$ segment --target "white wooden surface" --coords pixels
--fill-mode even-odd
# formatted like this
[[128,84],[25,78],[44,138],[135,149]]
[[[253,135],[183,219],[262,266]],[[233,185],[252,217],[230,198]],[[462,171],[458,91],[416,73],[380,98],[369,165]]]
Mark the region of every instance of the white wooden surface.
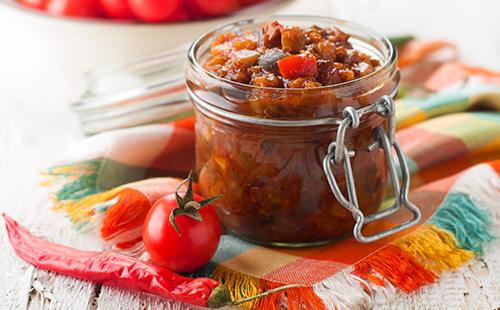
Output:
[[[22,60],[37,56],[37,50],[24,50],[22,40],[33,40],[15,26],[17,21],[10,18],[0,9],[0,112],[0,212],[7,212],[38,234],[54,241],[79,248],[99,249],[99,242],[72,231],[66,220],[48,210],[47,193],[37,185],[39,178],[38,173],[51,162],[66,145],[80,138],[77,122],[67,110],[67,103],[75,98],[81,90],[81,81],[79,76],[51,63],[45,66],[41,57],[35,71]],[[387,34],[411,32],[427,38],[449,38],[458,44],[466,61],[500,70],[500,21],[497,16],[500,11],[500,2],[496,0],[450,1],[346,0],[319,1],[297,0],[282,13],[333,15],[367,25]],[[0,220],[0,309],[41,309],[40,289],[45,288],[45,299],[43,306],[48,309],[145,309],[168,308],[186,309],[184,305],[175,304],[168,301],[145,295],[93,284],[33,269],[16,258],[7,242],[3,224]],[[487,249],[485,257],[481,260],[475,260],[465,268],[448,274],[438,283],[412,295],[397,295],[393,301],[377,300],[378,309],[500,309],[500,243],[496,242]]]

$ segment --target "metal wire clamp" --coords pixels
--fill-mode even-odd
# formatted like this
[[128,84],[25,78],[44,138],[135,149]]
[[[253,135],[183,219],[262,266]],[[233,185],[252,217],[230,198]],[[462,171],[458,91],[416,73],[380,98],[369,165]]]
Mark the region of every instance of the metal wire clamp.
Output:
[[[395,138],[396,121],[395,116],[395,104],[392,98],[388,96],[383,96],[374,104],[358,109],[351,107],[346,107],[343,112],[343,118],[338,129],[336,139],[328,146],[328,152],[323,160],[323,168],[332,192],[341,205],[350,211],[356,221],[353,232],[355,239],[362,243],[366,243],[378,240],[406,229],[418,223],[421,218],[421,213],[417,206],[409,201],[410,173],[404,155],[399,144]],[[345,145],[345,135],[348,128],[358,128],[362,116],[369,113],[376,113],[388,119],[388,129],[386,133],[382,126],[375,129],[376,140],[367,147],[370,152],[378,148],[383,148],[395,200],[391,207],[366,216],[359,208],[350,157],[357,155]],[[399,210],[402,205],[412,212],[413,218],[392,228],[367,236],[363,235],[362,230],[365,224],[387,217]],[[342,165],[345,174],[348,199],[341,191],[332,169],[332,165]],[[402,188],[400,184],[397,169],[396,157],[402,173]],[[391,153],[394,147],[396,156]]]

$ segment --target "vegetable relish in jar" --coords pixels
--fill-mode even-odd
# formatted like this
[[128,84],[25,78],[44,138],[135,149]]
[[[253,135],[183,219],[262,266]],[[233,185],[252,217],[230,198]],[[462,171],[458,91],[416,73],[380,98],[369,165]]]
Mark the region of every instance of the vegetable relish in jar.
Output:
[[[251,241],[265,244],[299,246],[329,242],[349,232],[355,223],[352,214],[338,203],[329,186],[322,164],[330,143],[335,140],[344,107],[352,107],[357,109],[373,104],[383,96],[394,96],[399,80],[394,49],[387,40],[360,26],[331,18],[295,16],[246,20],[223,26],[207,34],[194,43],[189,52],[190,65],[187,74],[188,89],[196,110],[196,162],[199,187],[202,195],[211,196],[223,193],[224,197],[215,203],[224,226],[231,232]],[[382,151],[367,149],[375,140],[374,130],[378,127],[386,128],[387,121],[378,114],[362,116],[360,125],[346,133],[345,145],[356,152],[351,161],[360,209],[367,215],[377,210],[383,200],[387,177],[387,165]],[[340,165],[333,168],[342,191],[346,194],[346,182],[343,169]]]
[[233,81],[262,87],[287,88],[311,88],[336,84],[353,80],[373,72],[380,65],[380,61],[354,48],[349,41],[349,35],[334,27],[325,27],[313,26],[306,28],[302,28],[295,26],[283,26],[278,21],[262,24],[259,32],[246,32],[238,34],[231,32],[220,34],[211,45],[211,57],[204,63],[204,68],[220,77]]

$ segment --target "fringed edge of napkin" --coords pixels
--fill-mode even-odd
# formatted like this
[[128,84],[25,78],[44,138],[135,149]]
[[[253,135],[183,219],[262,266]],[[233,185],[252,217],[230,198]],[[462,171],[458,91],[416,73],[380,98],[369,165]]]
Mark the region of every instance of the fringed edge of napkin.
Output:
[[41,173],[45,180],[39,184],[49,188],[58,188],[53,194],[53,200],[56,205],[60,205],[64,202],[71,201],[76,201],[83,198],[100,193],[97,182],[100,170],[106,158],[98,158],[86,161],[53,166]]
[[[399,292],[409,293],[435,282],[444,272],[461,267],[473,258],[481,256],[487,243],[493,239],[494,221],[500,220],[499,208],[492,210],[485,208],[465,191],[452,190],[446,197],[431,219],[413,232],[382,248],[368,257],[332,276],[311,286],[296,287],[243,304],[246,309],[279,309],[284,304],[289,309],[363,309],[372,307],[376,298],[392,299]],[[283,284],[243,274],[220,265],[211,263],[194,275],[208,276],[224,284],[229,288],[232,298],[236,300],[266,292]],[[78,222],[94,212],[96,205],[114,199],[122,188],[92,195],[77,203],[73,202],[59,205],[72,215],[73,220]],[[488,192],[498,190],[492,182],[486,182],[480,186],[489,187]],[[94,206],[93,210],[88,210],[88,206]],[[70,173],[76,172],[71,170],[63,172]]]
[[[432,218],[412,233],[388,245],[352,266],[314,285],[294,288],[243,304],[246,309],[278,309],[284,304],[290,309],[364,309],[373,307],[376,298],[391,299],[399,292],[410,293],[435,282],[444,272],[462,267],[473,258],[481,256],[487,243],[493,240],[493,219],[500,219],[500,214],[493,215],[491,210],[482,207],[465,192],[451,192]],[[233,299],[239,299],[259,294],[284,284],[257,278],[228,269],[221,265],[209,264],[199,274],[209,276],[227,286]]]

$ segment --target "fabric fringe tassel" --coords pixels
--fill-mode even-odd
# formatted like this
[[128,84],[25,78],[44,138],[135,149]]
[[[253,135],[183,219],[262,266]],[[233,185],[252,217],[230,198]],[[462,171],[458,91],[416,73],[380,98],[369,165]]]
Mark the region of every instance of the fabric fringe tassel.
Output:
[[388,280],[390,283],[408,293],[428,284],[436,282],[436,276],[430,271],[426,269],[415,260],[415,258],[395,245],[389,244],[374,254],[355,264],[354,270],[353,274],[357,275],[378,285],[384,285],[384,279]]
[[349,309],[356,310],[371,309],[373,305],[368,282],[352,274],[353,268],[346,268],[331,277],[330,277],[318,283],[313,286],[314,292],[321,298],[328,309]]
[[[302,287],[290,288],[280,293],[270,295],[264,298],[258,299],[255,305],[255,309],[273,309],[280,310],[284,308],[287,309],[314,309],[321,310],[326,308],[321,298],[316,294],[311,286],[306,286]],[[260,290],[263,292],[285,285],[283,284],[264,280],[260,280]]]
[[429,220],[428,224],[434,224],[440,228],[448,231],[454,235],[457,240],[460,247],[467,250],[473,251],[475,255],[482,256],[484,246],[493,239],[492,227],[493,217],[491,210],[483,208],[468,195],[460,192],[455,192],[448,195],[441,206],[436,212],[434,216]]
[[[142,226],[146,216],[151,206],[149,199],[141,192],[131,188],[119,187],[109,191],[88,196],[78,201],[68,201],[58,204],[53,208],[57,211],[64,211],[69,217],[78,230],[91,229],[98,227],[99,233],[103,240],[107,242],[113,247],[121,250],[134,248],[137,243],[142,240],[141,235]],[[135,256],[142,254],[142,247],[128,254]]]
[[[253,296],[262,293],[260,289],[260,279],[240,273],[234,271],[226,268],[222,266],[217,266],[213,272],[211,278],[219,282],[227,287],[230,293],[231,300],[237,300],[242,299],[249,296]],[[246,304],[241,305],[246,309],[252,309],[256,302],[256,300],[245,303]]]
[[445,271],[458,268],[462,266],[475,256],[482,255],[484,246],[493,239],[491,210],[480,207],[467,193],[455,192],[448,195],[443,203],[430,220],[416,231],[386,246],[377,252],[357,263],[354,268],[353,274],[358,276],[376,285],[384,286],[386,281],[408,293],[433,282]]
[[[117,202],[107,209],[106,215],[103,219],[101,229],[101,235],[104,240],[116,242],[118,247],[128,246],[120,243],[127,242],[136,242],[141,240],[142,227],[147,214],[151,206],[151,203],[148,198],[142,192],[129,188],[124,188],[115,196],[118,198]],[[125,236],[127,235],[134,235],[132,236]]]
[[[313,287],[308,286],[303,287],[289,288],[280,292],[247,302],[241,305],[246,309],[283,309],[284,306],[287,309],[318,309],[316,310],[326,309],[325,305],[320,297],[315,294]],[[284,285],[284,284],[270,281],[243,274],[226,268],[218,264],[215,268],[211,277],[215,280],[227,286],[230,292],[231,300],[239,300],[248,297],[253,296]]]
[[440,229],[434,225],[424,225],[411,234],[395,242],[396,245],[415,258],[417,262],[427,269],[438,275],[442,274],[444,271],[461,267],[473,257],[473,252],[459,248],[455,237],[450,233]]
[[42,174],[47,179],[40,184],[49,187],[58,187],[58,190],[54,194],[54,201],[58,202],[81,199],[87,196],[99,193],[101,190],[98,188],[97,183],[99,172],[104,161],[103,159],[96,159],[83,162],[66,164],[52,167]]
[[122,190],[122,188],[115,188],[115,189],[101,193],[90,195],[79,200],[62,201],[54,205],[53,209],[56,211],[64,211],[69,217],[77,229],[82,229],[87,224],[92,222],[92,217],[98,212],[105,213],[110,206],[109,202],[118,196]]

